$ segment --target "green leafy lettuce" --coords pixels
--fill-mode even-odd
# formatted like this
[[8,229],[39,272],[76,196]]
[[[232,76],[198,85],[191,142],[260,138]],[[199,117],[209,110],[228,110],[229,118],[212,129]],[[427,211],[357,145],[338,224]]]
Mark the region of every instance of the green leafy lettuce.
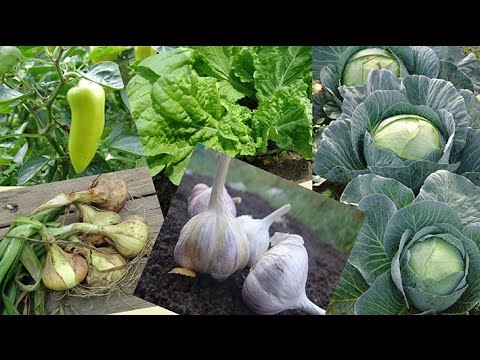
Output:
[[129,101],[139,134],[152,175],[162,172],[175,184],[179,183],[195,145],[199,143],[232,156],[251,156],[267,152],[272,141],[279,149],[293,151],[310,160],[312,156],[311,145],[311,47],[182,47],[169,50],[148,58],[137,65],[136,74],[130,81],[127,87]]

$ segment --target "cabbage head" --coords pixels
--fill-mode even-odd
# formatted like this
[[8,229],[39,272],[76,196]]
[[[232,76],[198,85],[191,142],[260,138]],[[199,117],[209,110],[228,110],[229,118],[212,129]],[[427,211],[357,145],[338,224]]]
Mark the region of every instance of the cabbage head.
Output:
[[388,70],[371,70],[364,85],[341,88],[343,99],[341,117],[328,125],[323,130],[316,149],[314,164],[314,171],[317,175],[334,182],[346,184],[359,175],[371,173],[397,180],[417,193],[429,174],[439,170],[446,170],[463,175],[480,186],[480,104],[473,93],[467,90],[457,90],[448,80],[434,79],[421,75],[408,75],[401,79]]
[[477,94],[480,90],[480,66],[475,55],[471,54],[464,56],[459,46],[436,46],[432,47],[420,46],[314,46],[312,67],[313,73],[313,78],[319,80],[325,89],[325,91],[314,96],[314,113],[321,117],[325,116],[330,119],[337,119],[341,114],[340,106],[343,100],[342,87],[347,87],[363,85],[367,80],[369,73],[374,70],[388,70],[397,77],[403,78],[408,75],[424,75],[430,78],[438,78],[448,80],[459,90],[469,90]]
[[355,205],[367,215],[326,313],[335,314],[442,314],[462,314],[470,312],[480,301],[480,188],[464,177],[444,170],[440,170],[428,176],[416,198],[412,190],[395,180],[372,174],[361,175],[349,183],[341,197],[342,202]]

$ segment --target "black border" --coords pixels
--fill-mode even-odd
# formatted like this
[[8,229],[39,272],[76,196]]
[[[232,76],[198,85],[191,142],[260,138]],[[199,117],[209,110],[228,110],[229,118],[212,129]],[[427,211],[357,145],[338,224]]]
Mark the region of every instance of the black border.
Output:
[[479,322],[477,316],[185,316],[130,316],[126,315],[96,316],[79,315],[75,316],[2,316],[1,323],[2,343],[12,349],[11,339],[21,346],[15,349],[22,351],[30,341],[40,342],[42,346],[34,348],[36,352],[55,356],[63,346],[66,351],[61,356],[81,355],[90,357],[106,350],[112,359],[112,353],[117,352],[124,356],[130,352],[136,358],[173,356],[183,358],[189,351],[197,358],[220,356],[224,358],[238,358],[247,359],[266,353],[270,359],[277,355],[299,359],[312,357],[321,359],[342,358],[349,353],[358,358],[366,355],[368,359],[378,354],[383,359],[393,357],[405,358],[419,354],[418,350],[427,352],[430,359],[437,351],[446,356],[449,350],[458,356],[459,352],[476,344],[477,331]]
[[[472,11],[457,9],[454,5],[443,13],[434,7],[425,11],[402,2],[398,7],[388,7],[384,4],[362,3],[357,6],[337,1],[334,9],[329,9],[323,2],[312,8],[308,4],[294,3],[291,9],[256,8],[252,5],[231,3],[231,8],[220,13],[216,7],[202,2],[193,7],[185,2],[182,9],[168,10],[160,13],[155,9],[147,10],[119,9],[121,16],[111,10],[91,9],[86,12],[78,10],[68,11],[61,8],[48,8],[60,12],[44,14],[33,11],[17,17],[19,9],[3,10],[3,16],[12,23],[4,24],[0,33],[0,44],[5,45],[143,45],[307,45],[364,45],[368,44],[407,45],[476,45],[480,43],[479,17]],[[403,8],[396,14],[392,14],[394,8]]]

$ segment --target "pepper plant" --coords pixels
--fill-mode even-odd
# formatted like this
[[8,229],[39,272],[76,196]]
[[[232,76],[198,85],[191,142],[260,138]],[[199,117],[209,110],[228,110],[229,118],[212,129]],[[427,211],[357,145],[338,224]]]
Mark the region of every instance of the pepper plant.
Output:
[[[76,47],[2,46],[0,50],[0,185],[28,185],[61,180],[140,166],[144,164],[143,152],[128,105],[124,88],[129,76],[129,63],[135,61],[133,47],[116,46]],[[90,108],[104,111],[105,124],[101,122],[102,116],[94,116],[97,120],[92,119],[87,111],[81,111],[81,104],[74,109],[67,99],[68,90],[78,86],[81,79],[100,85],[105,93],[105,100],[102,104],[101,90],[90,97]],[[94,159],[80,160],[81,166],[77,166],[76,172],[71,159],[78,163],[85,148]],[[72,112],[77,120],[81,126],[72,126]],[[69,142],[85,146],[69,146]]]

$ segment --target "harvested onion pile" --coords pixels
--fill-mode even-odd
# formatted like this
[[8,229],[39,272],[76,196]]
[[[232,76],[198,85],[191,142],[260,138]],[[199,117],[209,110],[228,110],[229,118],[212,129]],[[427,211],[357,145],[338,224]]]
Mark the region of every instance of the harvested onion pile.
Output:
[[[31,215],[17,217],[12,223],[8,232],[0,241],[0,311],[4,314],[46,314],[45,301],[46,289],[64,292],[73,288],[73,295],[76,289],[82,289],[76,294],[91,295],[106,294],[123,280],[130,265],[135,264],[144,255],[148,243],[149,229],[145,219],[139,216],[132,216],[122,219],[119,214],[127,200],[128,192],[125,182],[115,174],[106,174],[100,176],[90,184],[89,190],[59,194],[33,211]],[[79,222],[67,225],[55,222],[72,204],[77,208]]]

